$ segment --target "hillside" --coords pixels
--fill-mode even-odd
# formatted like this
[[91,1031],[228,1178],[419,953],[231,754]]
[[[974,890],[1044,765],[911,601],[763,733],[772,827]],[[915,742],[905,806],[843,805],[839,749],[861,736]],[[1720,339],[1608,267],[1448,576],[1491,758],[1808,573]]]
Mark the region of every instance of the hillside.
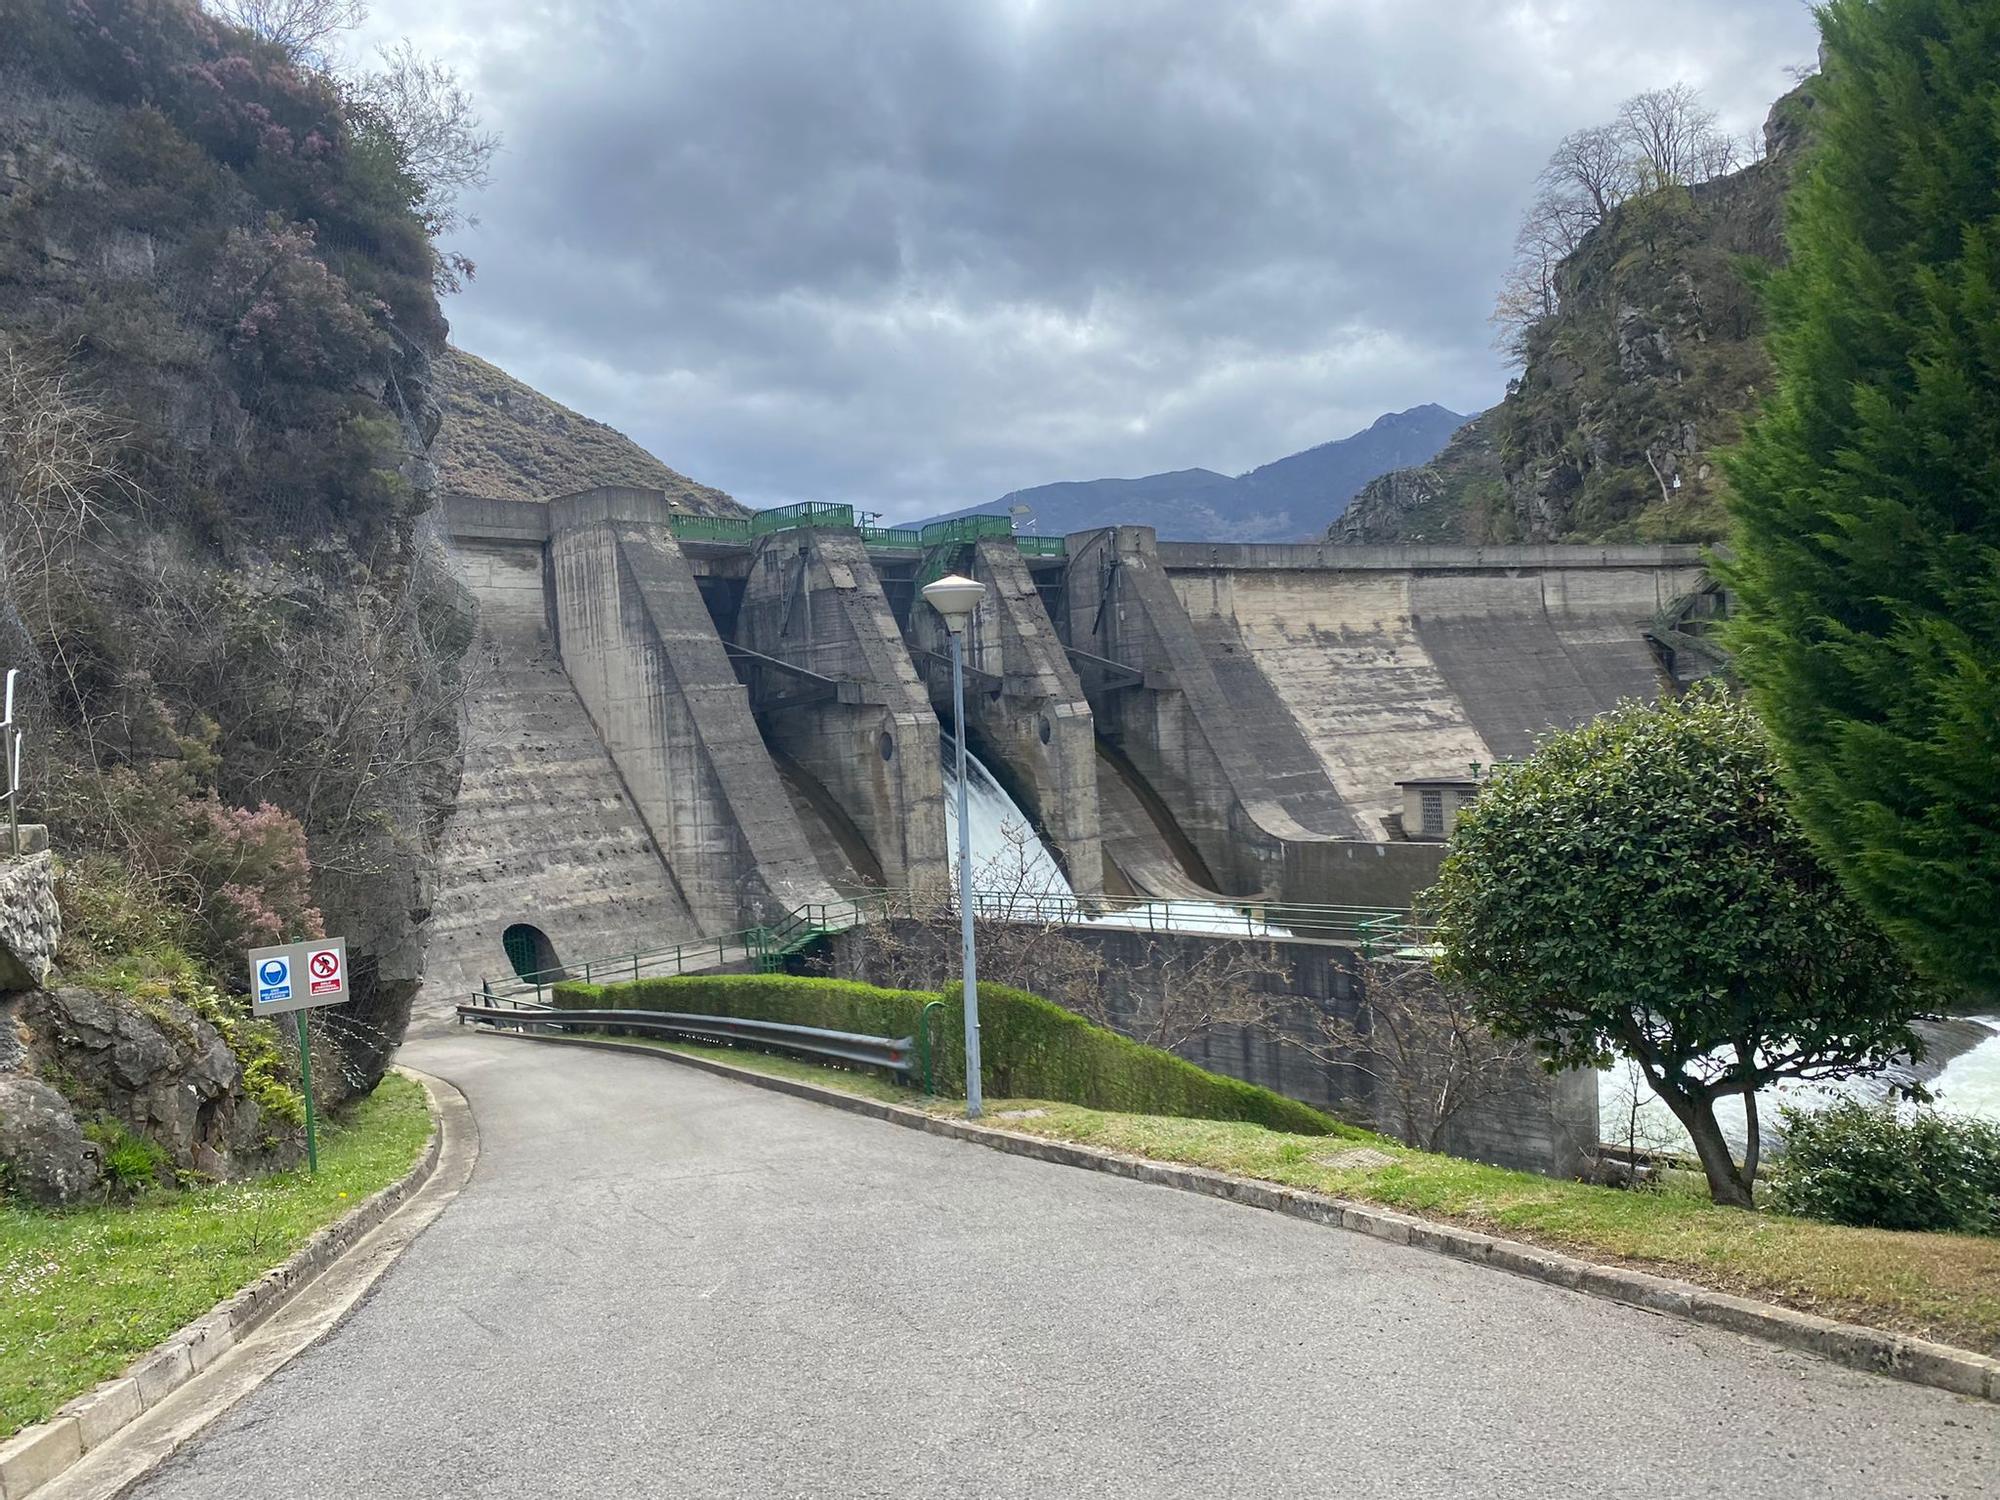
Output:
[[1366,488],[1328,537],[1349,542],[1416,540],[1605,542],[1717,540],[1725,527],[1715,453],[1735,441],[1771,376],[1762,341],[1763,318],[1745,266],[1778,263],[1784,254],[1783,204],[1803,149],[1812,101],[1810,82],[1778,102],[1765,126],[1766,155],[1747,168],[1695,186],[1654,192],[1616,207],[1559,268],[1560,310],[1527,332],[1523,370],[1503,400],[1435,462],[1416,471],[1387,475]]
[[418,520],[433,502],[424,452],[440,421],[431,374],[446,331],[433,280],[439,268],[401,145],[380,115],[356,107],[341,82],[179,0],[0,0],[0,420],[0,666],[21,667],[27,736],[23,821],[46,822],[67,866],[63,889],[67,974],[113,961],[191,1003],[244,984],[243,948],[324,929],[353,944],[355,997],[323,1026],[326,1099],[372,1084],[401,1033],[421,970],[430,860],[458,778],[458,661],[466,626]]
[[1269,542],[1292,541],[1320,534],[1368,481],[1391,469],[1427,462],[1466,419],[1434,404],[1384,415],[1362,432],[1279,459],[1236,477],[1201,468],[1123,479],[1060,482],[1011,492],[997,501],[926,519],[1005,511],[1018,504],[1032,508],[1034,525],[1044,534],[1053,535],[1113,524],[1152,525],[1164,539]]
[[1327,533],[1331,541],[1357,544],[1408,543],[1449,544],[1488,541],[1511,529],[1499,450],[1495,436],[1497,408],[1465,422],[1431,462],[1416,467],[1399,469],[1369,481]]
[[601,484],[663,489],[675,508],[706,514],[740,515],[748,512],[727,494],[679,474],[616,429],[568,409],[479,357],[452,347],[435,363],[434,380],[444,418],[432,451],[440,491],[497,499],[541,499]]

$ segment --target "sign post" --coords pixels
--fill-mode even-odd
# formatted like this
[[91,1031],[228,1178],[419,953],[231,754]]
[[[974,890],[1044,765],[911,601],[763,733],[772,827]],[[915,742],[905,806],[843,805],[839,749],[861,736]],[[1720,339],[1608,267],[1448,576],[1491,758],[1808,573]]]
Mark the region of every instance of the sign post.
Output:
[[344,938],[329,938],[251,950],[249,956],[253,1015],[265,1016],[294,1012],[299,1044],[309,1170],[317,1171],[316,1113],[313,1099],[307,1010],[321,1006],[342,1003],[350,999]]

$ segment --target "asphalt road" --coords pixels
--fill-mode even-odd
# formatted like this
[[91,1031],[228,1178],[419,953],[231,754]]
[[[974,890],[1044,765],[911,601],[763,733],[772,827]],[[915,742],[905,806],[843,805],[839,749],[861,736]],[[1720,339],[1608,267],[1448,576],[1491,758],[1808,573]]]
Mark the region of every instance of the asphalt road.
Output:
[[2000,1493],[2000,1411],[1425,1253],[1236,1206],[936,1139],[649,1059],[467,1035],[411,1044],[405,1058],[463,1088],[481,1125],[482,1156],[470,1185],[345,1323],[257,1391],[135,1493],[163,1497],[1090,1496],[1680,1497],[1964,1496]]

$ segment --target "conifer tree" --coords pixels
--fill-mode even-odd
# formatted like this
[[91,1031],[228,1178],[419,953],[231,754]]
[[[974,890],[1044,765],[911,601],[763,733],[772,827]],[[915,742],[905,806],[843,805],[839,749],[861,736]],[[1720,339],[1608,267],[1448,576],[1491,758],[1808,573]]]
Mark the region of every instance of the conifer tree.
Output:
[[1736,559],[1728,572],[1740,600],[1734,638],[1740,670],[1779,747],[1799,818],[1852,893],[1936,977],[2000,991],[2000,0],[1831,0],[1819,9],[1825,64],[1817,94],[1817,142],[1787,209],[1791,262],[1768,282],[1778,391],[1731,460]]

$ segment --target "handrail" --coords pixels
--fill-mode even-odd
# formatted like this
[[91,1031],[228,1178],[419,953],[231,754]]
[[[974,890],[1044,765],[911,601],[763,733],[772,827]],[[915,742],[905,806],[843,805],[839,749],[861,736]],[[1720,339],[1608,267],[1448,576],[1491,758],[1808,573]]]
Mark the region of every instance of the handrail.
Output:
[[522,1029],[611,1027],[674,1036],[748,1044],[907,1073],[912,1071],[912,1037],[891,1038],[740,1017],[617,1009],[489,1007],[461,1005],[456,1008],[458,1020]]
[[[1161,933],[1282,939],[1297,938],[1355,944],[1370,956],[1379,948],[1421,947],[1431,942],[1434,929],[1409,909],[1379,906],[1285,902],[1252,898],[1181,901],[1048,892],[976,890],[971,894],[975,916],[988,920],[1114,926]],[[934,891],[888,890],[832,902],[805,903],[767,924],[646,952],[599,958],[500,981],[485,980],[477,994],[484,999],[512,999],[532,992],[539,1004],[546,989],[564,980],[610,983],[699,972],[739,961],[771,968],[818,938],[892,915],[927,916],[956,910],[956,892],[941,887]]]

